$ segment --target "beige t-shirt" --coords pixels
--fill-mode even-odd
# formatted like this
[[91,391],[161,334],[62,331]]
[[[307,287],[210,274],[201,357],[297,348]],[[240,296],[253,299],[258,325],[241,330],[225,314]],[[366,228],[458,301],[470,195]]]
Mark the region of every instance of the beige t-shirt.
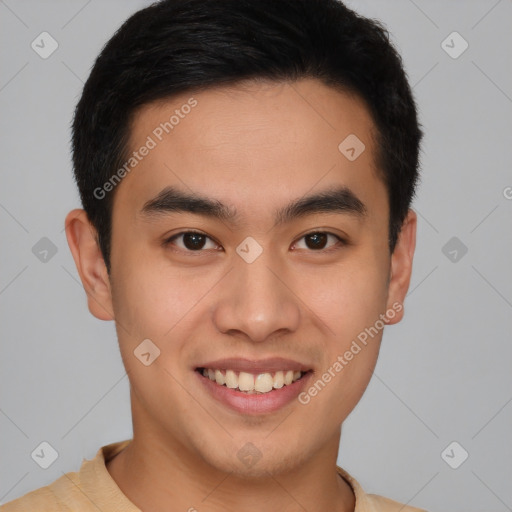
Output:
[[[68,472],[49,485],[30,492],[1,506],[0,512],[43,512],[47,511],[72,512],[96,512],[100,510],[104,512],[142,512],[122,492],[110,475],[106,467],[106,463],[130,443],[130,439],[106,445],[100,448],[94,458],[89,460],[84,459],[79,472]],[[371,494],[366,494],[357,481],[341,468],[337,467],[339,473],[351,487],[355,495],[355,512],[427,512],[425,510],[403,505],[387,498]]]

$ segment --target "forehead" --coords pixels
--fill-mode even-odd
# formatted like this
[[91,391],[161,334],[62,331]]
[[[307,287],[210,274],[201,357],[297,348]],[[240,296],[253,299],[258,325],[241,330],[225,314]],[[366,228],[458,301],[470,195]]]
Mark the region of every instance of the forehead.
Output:
[[134,115],[129,140],[129,153],[150,147],[123,180],[116,193],[116,203],[122,198],[124,204],[131,204],[132,211],[140,210],[145,202],[170,184],[216,199],[242,212],[250,206],[254,212],[259,208],[263,214],[269,203],[288,202],[290,197],[300,197],[314,189],[343,185],[356,190],[371,203],[385,192],[374,163],[374,123],[363,101],[356,96],[333,89],[312,78],[292,83],[248,81],[237,85],[187,93],[141,107]]

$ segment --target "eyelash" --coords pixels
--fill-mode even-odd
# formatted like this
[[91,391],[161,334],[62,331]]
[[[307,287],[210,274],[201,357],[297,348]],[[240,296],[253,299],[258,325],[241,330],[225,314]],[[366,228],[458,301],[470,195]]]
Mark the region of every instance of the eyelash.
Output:
[[[299,240],[315,234],[321,234],[330,235],[336,238],[338,242],[330,248],[326,249],[319,249],[317,250],[309,249],[308,252],[317,253],[330,253],[341,249],[343,246],[348,245],[348,242],[340,236],[330,232],[324,231],[311,231],[311,232],[304,234]],[[207,235],[207,234],[200,231],[188,230],[176,234],[165,240],[162,245],[166,247],[170,246],[174,240],[186,234],[198,234],[204,236],[219,245],[215,240]],[[187,249],[183,249],[172,249],[177,252],[194,253],[198,253],[205,252],[205,250],[201,249],[194,251]]]

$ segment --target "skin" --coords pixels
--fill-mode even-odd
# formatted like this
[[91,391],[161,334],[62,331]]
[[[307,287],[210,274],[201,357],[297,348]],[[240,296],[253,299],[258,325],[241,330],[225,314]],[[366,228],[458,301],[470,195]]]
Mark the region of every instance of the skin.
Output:
[[[142,510],[256,511],[262,510],[354,511],[354,496],[348,484],[335,472],[342,423],[364,394],[377,360],[382,330],[305,406],[295,400],[277,412],[256,416],[237,413],[216,402],[205,392],[193,370],[199,363],[225,357],[263,358],[284,357],[308,363],[320,377],[367,327],[374,325],[379,316],[404,301],[410,282],[416,234],[416,214],[410,209],[393,255],[388,252],[388,194],[374,166],[373,121],[363,101],[308,78],[295,83],[247,83],[188,94],[142,107],[133,120],[130,148],[139,148],[155,128],[193,95],[199,104],[117,186],[113,208],[112,273],[108,275],[92,228],[83,210],[71,210],[66,219],[67,239],[88,298],[88,309],[100,320],[115,320],[122,358],[130,380],[134,436],[132,443],[106,466],[123,493]],[[216,199],[240,211],[239,225],[188,213],[176,213],[145,220],[139,213],[145,203],[168,185]],[[344,213],[316,213],[273,228],[273,211],[308,193],[321,191],[333,185],[346,185],[366,204],[367,214],[363,219]],[[199,254],[186,248],[183,237],[164,247],[162,242],[171,235],[196,229],[210,237]],[[324,249],[311,249],[303,235],[321,231],[346,237],[349,243],[328,254],[325,250],[337,244],[330,236]],[[162,354],[149,366],[144,366],[133,354],[134,349],[147,337],[159,347]],[[337,147],[352,132],[363,141],[367,149],[354,161],[347,160]],[[249,265],[234,250],[249,235],[261,245],[263,253]],[[261,451],[261,459],[251,468],[241,463],[236,453],[249,441]],[[398,323],[404,314],[401,309],[387,324]]]

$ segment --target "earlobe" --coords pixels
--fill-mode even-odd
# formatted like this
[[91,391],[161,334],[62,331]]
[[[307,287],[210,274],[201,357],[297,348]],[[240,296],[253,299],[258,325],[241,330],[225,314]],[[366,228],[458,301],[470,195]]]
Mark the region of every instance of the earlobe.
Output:
[[91,313],[97,318],[103,320],[114,320],[112,304],[110,281],[101,251],[96,240],[96,231],[90,222],[85,211],[81,209],[74,209],[67,214],[65,222],[66,237],[81,280],[87,295],[88,307]]
[[391,264],[387,306],[388,310],[393,309],[396,313],[392,319],[391,318],[385,323],[392,324],[398,323],[403,318],[404,310],[403,302],[409,288],[416,242],[417,214],[410,208],[403,223],[399,237],[391,258]]

